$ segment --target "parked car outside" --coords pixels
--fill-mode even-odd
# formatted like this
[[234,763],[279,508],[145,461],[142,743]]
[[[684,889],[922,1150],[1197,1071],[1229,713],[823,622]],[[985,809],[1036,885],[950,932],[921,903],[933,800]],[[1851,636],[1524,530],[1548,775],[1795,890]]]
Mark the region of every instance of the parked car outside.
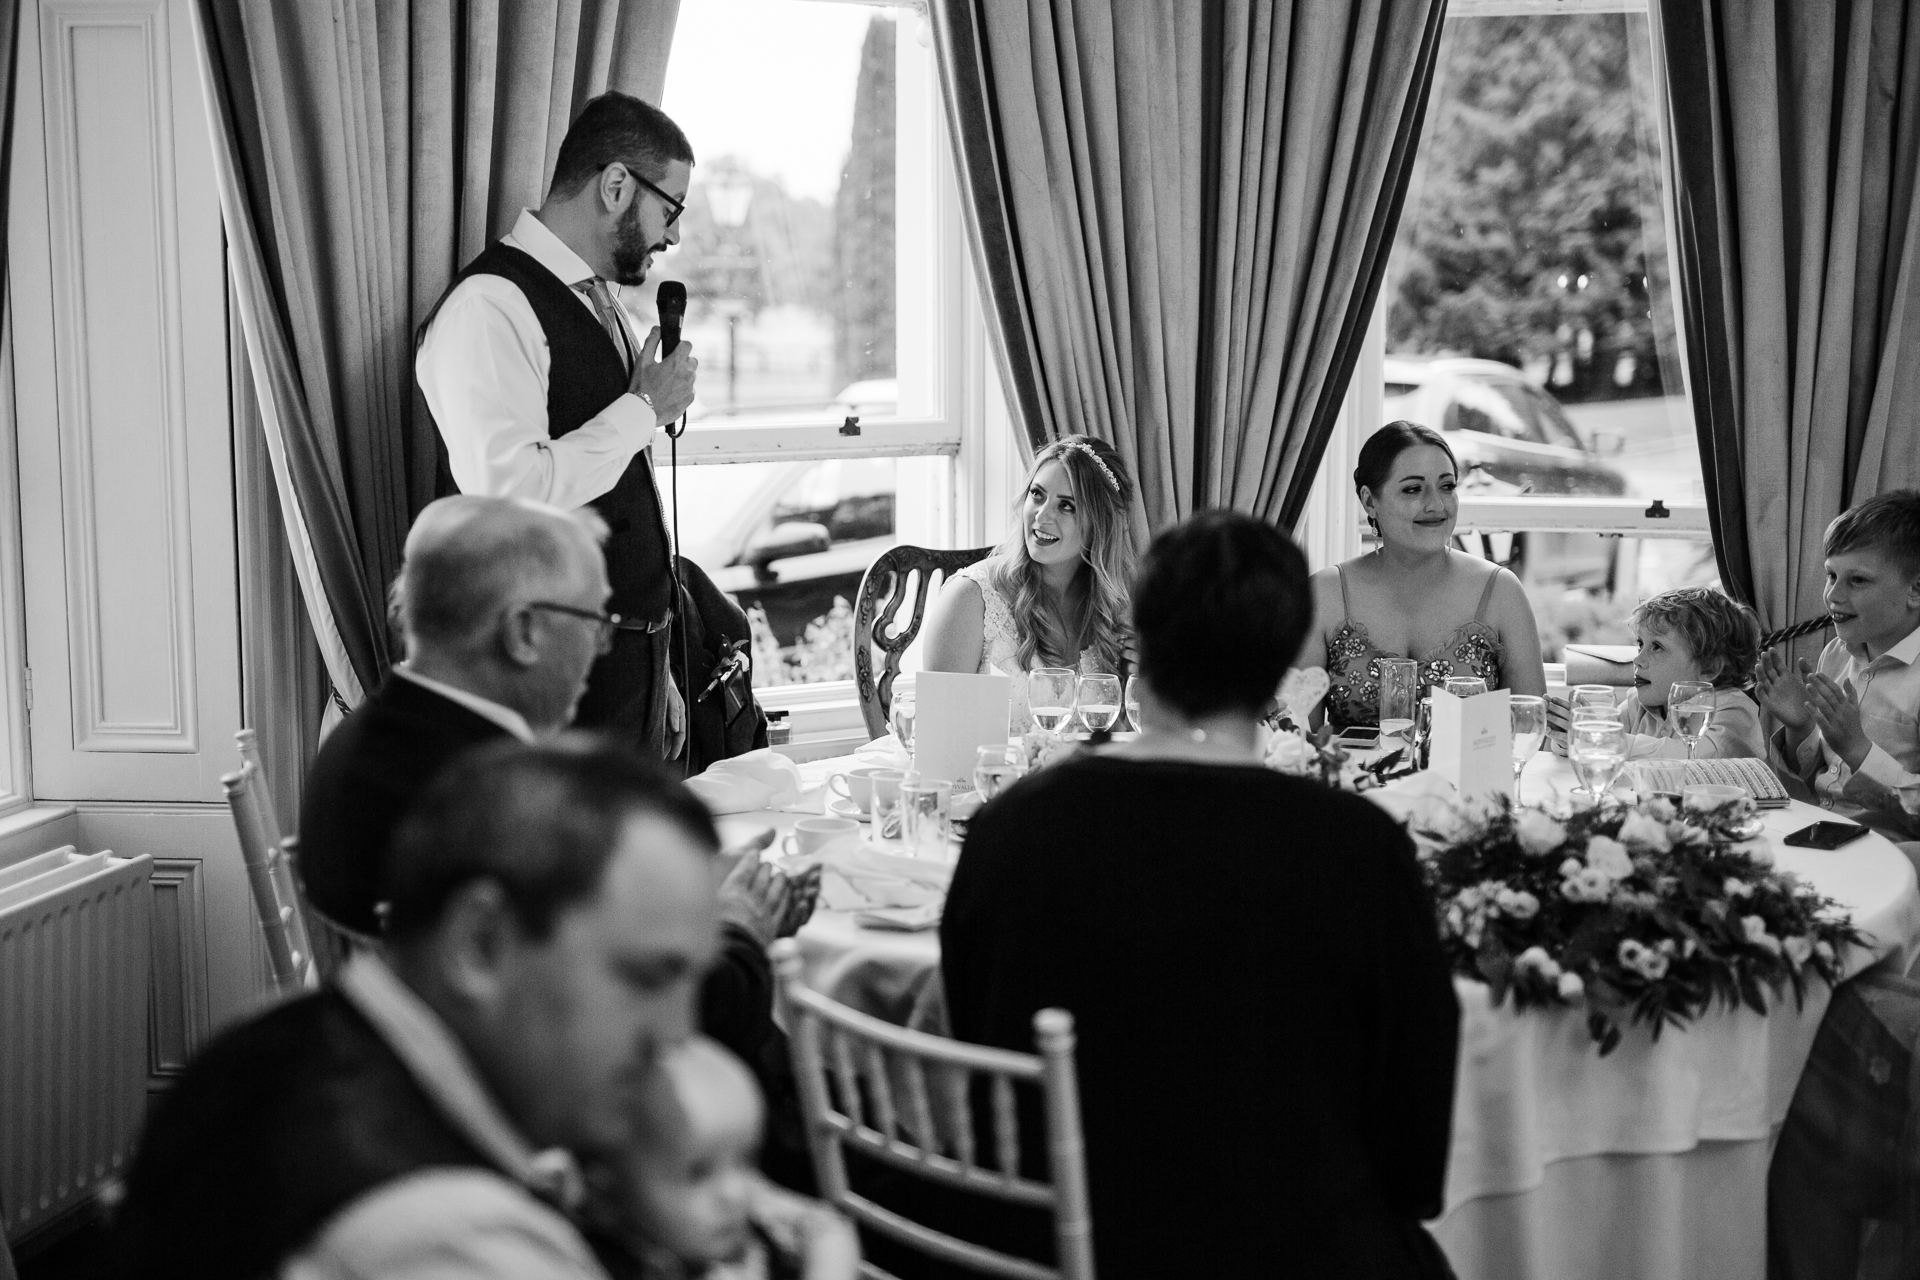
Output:
[[[1619,453],[1623,438],[1605,433],[1585,434],[1571,421],[1558,401],[1512,366],[1490,360],[1389,355],[1383,363],[1386,421],[1405,419],[1437,428],[1445,436],[1463,471],[1462,486],[1468,493],[1621,496],[1630,491],[1626,474],[1609,459]],[[1527,585],[1540,588],[1609,589],[1613,584],[1621,540],[1600,535],[1533,532],[1484,538],[1463,534],[1462,546],[1506,563]]]

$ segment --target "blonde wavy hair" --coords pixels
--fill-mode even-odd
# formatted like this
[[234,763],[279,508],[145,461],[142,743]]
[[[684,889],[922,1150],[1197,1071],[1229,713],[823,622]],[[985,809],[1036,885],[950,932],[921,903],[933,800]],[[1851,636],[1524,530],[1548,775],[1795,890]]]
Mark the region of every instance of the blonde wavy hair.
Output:
[[[1018,634],[1017,657],[1022,669],[1031,669],[1037,656],[1047,665],[1078,668],[1081,649],[1092,647],[1110,671],[1120,672],[1130,628],[1130,587],[1137,555],[1132,539],[1130,508],[1135,485],[1117,451],[1110,444],[1090,436],[1076,435],[1058,439],[1037,452],[1015,503],[1011,527],[988,569],[992,582],[1008,601]],[[1038,470],[1055,460],[1062,464],[1072,484],[1083,534],[1082,567],[1075,584],[1085,582],[1087,613],[1078,637],[1069,633],[1066,621],[1047,608],[1040,569],[1027,554],[1023,508]]]

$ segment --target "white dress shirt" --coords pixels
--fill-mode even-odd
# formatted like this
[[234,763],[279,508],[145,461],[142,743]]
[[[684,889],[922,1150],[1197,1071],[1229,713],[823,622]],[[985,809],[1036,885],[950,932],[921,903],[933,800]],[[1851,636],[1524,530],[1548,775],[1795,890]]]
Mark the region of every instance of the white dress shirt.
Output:
[[375,1187],[340,1209],[309,1243],[280,1267],[279,1280],[437,1280],[456,1275],[477,1280],[605,1280],[605,1272],[559,1206],[577,1209],[585,1188],[573,1157],[561,1150],[536,1151],[500,1110],[459,1041],[431,1009],[375,955],[355,955],[339,979],[340,992],[367,1019],[452,1126],[490,1160],[494,1167],[426,1168]]
[[404,663],[392,666],[393,674],[439,695],[498,725],[522,742],[533,742],[536,736],[528,723],[520,713],[508,707],[463,689],[422,675]]
[[1817,670],[1837,682],[1858,704],[1863,731],[1873,745],[1857,771],[1852,769],[1827,745],[1817,728],[1811,728],[1794,751],[1789,751],[1785,729],[1777,730],[1771,744],[1774,767],[1799,777],[1812,787],[1820,804],[1845,817],[1873,826],[1894,840],[1908,840],[1920,833],[1920,823],[1910,815],[1920,810],[1920,661],[1920,629],[1915,630],[1871,662],[1851,652],[1837,636],[1823,648]]
[[[461,282],[442,303],[416,355],[416,378],[446,446],[451,473],[462,492],[535,499],[568,509],[581,507],[612,489],[637,453],[651,447],[658,424],[651,408],[631,392],[620,395],[603,411],[560,439],[549,438],[547,413],[550,354],[544,331],[525,293],[504,277],[480,273]],[[595,272],[530,211],[525,209],[504,242],[528,254],[570,288],[594,277]],[[619,308],[634,353],[643,346]],[[574,288],[579,303],[598,319],[591,298]]]

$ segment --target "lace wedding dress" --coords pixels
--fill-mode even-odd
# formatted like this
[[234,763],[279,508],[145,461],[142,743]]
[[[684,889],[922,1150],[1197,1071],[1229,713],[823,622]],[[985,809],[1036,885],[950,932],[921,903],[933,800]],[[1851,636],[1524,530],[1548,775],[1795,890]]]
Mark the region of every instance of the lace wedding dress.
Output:
[[[1003,674],[1012,678],[1012,703],[1009,732],[1022,736],[1034,726],[1029,706],[1026,674],[1018,660],[1019,639],[1018,630],[1007,599],[992,582],[988,559],[963,568],[955,575],[976,583],[982,594],[984,605],[982,654],[977,674]],[[1083,674],[1110,672],[1110,668],[1101,660],[1096,649],[1089,648],[1081,652],[1078,669]],[[1036,659],[1034,666],[1047,665]]]

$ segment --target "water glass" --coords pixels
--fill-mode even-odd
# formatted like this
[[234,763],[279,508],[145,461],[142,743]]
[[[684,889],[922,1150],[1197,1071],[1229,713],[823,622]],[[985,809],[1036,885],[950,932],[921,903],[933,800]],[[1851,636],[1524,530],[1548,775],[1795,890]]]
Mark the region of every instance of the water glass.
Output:
[[912,751],[916,708],[914,693],[895,690],[889,711],[889,718],[895,736],[902,750]]
[[1485,679],[1475,676],[1450,676],[1445,679],[1443,687],[1446,692],[1455,697],[1465,699],[1489,692]]
[[982,801],[992,799],[1009,784],[1025,773],[1024,754],[1021,748],[1013,745],[984,745],[977,749],[973,775],[974,785]]
[[1512,734],[1512,757],[1514,772],[1515,802],[1519,804],[1521,793],[1521,775],[1526,765],[1539,749],[1545,738],[1547,727],[1547,709],[1544,697],[1528,695],[1513,695],[1510,700],[1510,718]]
[[1655,758],[1634,761],[1629,767],[1635,789],[1643,799],[1658,796],[1666,798],[1677,805],[1681,802],[1686,776],[1685,761]]
[[1570,721],[1576,721],[1582,718],[1582,712],[1599,713],[1599,718],[1616,718],[1617,707],[1615,697],[1616,691],[1612,686],[1588,684],[1576,686],[1570,692]]
[[1598,804],[1605,798],[1625,765],[1628,748],[1628,738],[1621,720],[1583,720],[1573,725],[1570,732],[1569,758],[1582,789]]
[[1029,672],[1027,679],[1029,709],[1035,724],[1043,730],[1057,732],[1074,711],[1077,691],[1077,675],[1072,669],[1041,666]]
[[1131,675],[1126,679],[1124,697],[1125,709],[1129,726],[1136,734],[1142,730],[1139,697],[1139,675]]
[[1687,744],[1687,759],[1691,762],[1695,747],[1710,725],[1714,710],[1712,683],[1703,681],[1676,681],[1671,686],[1668,699],[1668,714],[1675,731]]
[[948,855],[947,824],[953,790],[951,782],[922,778],[904,784],[901,793],[904,839],[909,856],[945,861]]
[[1119,716],[1121,704],[1121,684],[1118,676],[1110,674],[1089,674],[1078,677],[1077,706],[1079,718],[1087,730],[1094,733],[1110,730]]
[[1410,659],[1383,659],[1379,664],[1378,725],[1383,738],[1394,737],[1409,743],[1414,727],[1414,709],[1419,687],[1419,663]]

